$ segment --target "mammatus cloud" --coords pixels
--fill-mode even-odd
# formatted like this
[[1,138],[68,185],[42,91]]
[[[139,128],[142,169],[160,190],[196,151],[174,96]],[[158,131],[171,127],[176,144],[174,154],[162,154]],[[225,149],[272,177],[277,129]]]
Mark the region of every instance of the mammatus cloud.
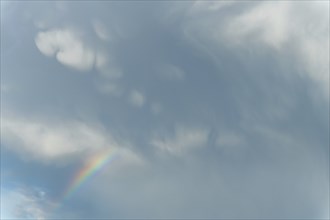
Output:
[[[110,56],[108,52],[105,51],[90,45],[83,40],[83,32],[77,30],[73,28],[64,28],[60,29],[58,28],[56,29],[51,29],[44,31],[40,31],[35,38],[35,43],[40,52],[46,56],[51,57],[55,57],[57,61],[64,65],[75,69],[79,71],[88,71],[94,68],[100,73],[104,76],[110,79],[116,79],[121,78],[123,74],[120,68],[115,64],[114,57]],[[105,33],[101,32],[101,28],[99,23],[96,23],[98,28],[94,31],[103,38],[104,38]]]
[[[122,157],[115,164],[125,163],[127,169],[113,170],[118,166],[111,166],[81,191],[79,199],[74,198],[68,202],[68,209],[84,210],[86,202],[91,217],[166,218],[310,218],[329,218],[328,115],[316,114],[324,99],[315,103],[304,93],[309,87],[312,94],[319,88],[328,97],[328,46],[329,35],[328,2],[312,4],[308,2],[267,2],[205,1],[183,2],[172,1],[154,4],[140,2],[136,5],[105,2],[99,4],[64,2],[68,16],[60,19],[64,24],[41,22],[38,26],[41,31],[36,33],[35,42],[41,53],[68,67],[81,71],[95,70],[99,74],[76,77],[63,75],[63,79],[72,90],[62,90],[58,96],[58,86],[48,88],[47,80],[43,81],[28,68],[20,69],[15,64],[19,61],[28,60],[24,67],[30,67],[29,56],[31,52],[20,48],[30,48],[32,42],[24,41],[16,47],[25,53],[14,51],[11,57],[6,47],[0,48],[6,60],[13,59],[4,66],[10,67],[11,61],[16,66],[6,69],[4,80],[12,78],[10,92],[6,92],[6,102],[21,103],[19,111],[26,115],[31,115],[27,109],[33,105],[44,118],[4,117],[1,122],[2,142],[6,148],[19,154],[8,166],[21,164],[21,159],[32,159],[39,162],[46,174],[30,184],[41,183],[44,179],[57,181],[59,177],[48,172],[49,165],[60,164],[59,172],[67,172],[67,163],[79,161],[73,164],[88,164],[89,158],[112,149]],[[35,206],[25,203],[18,214],[43,217],[43,209],[37,201]],[[64,115],[81,114],[92,120],[96,119],[97,123],[64,118],[53,119],[53,114],[62,110]],[[114,40],[115,29],[110,28],[112,20],[116,20],[119,29],[127,30],[123,38]],[[150,86],[150,77],[154,77],[167,80],[165,86]],[[59,105],[55,102],[43,102],[50,94],[71,105]],[[18,79],[23,79],[21,84],[28,95],[20,96],[16,91]],[[35,68],[44,67],[45,56],[37,56],[38,64]],[[32,163],[25,163],[27,171],[38,172]],[[6,44],[11,42],[8,32],[2,31]],[[124,93],[123,99],[109,99],[102,94],[119,97]],[[46,78],[56,74],[56,70],[50,69]],[[151,111],[132,111],[127,102],[137,109]],[[143,162],[150,162],[149,166],[135,166]],[[13,104],[4,108],[8,111],[17,105]],[[19,193],[34,198],[29,192]],[[56,192],[55,186],[49,186],[49,190]],[[17,17],[29,10],[20,10]],[[66,27],[67,22],[78,28]],[[13,20],[18,28],[23,24]],[[32,83],[26,84],[24,79],[29,79]],[[77,92],[75,96],[70,96],[69,92]],[[31,202],[39,199],[22,199]],[[96,207],[92,212],[88,205]],[[152,76],[148,72],[153,64],[152,71]],[[132,135],[135,142],[129,142]],[[30,33],[35,34],[35,26]],[[128,114],[133,115],[126,121]],[[100,93],[96,93],[93,84]],[[170,21],[159,21],[164,18]]]
[[93,66],[95,58],[95,52],[81,41],[78,33],[70,29],[51,29],[53,30],[43,31],[39,32],[36,37],[35,40],[36,45],[40,52],[47,56],[51,57],[55,56],[58,61],[64,65],[72,67],[78,70],[85,71],[90,70]]
[[197,148],[204,148],[207,143],[209,134],[208,130],[199,128],[189,127],[178,126],[176,127],[173,135],[156,134],[151,140],[150,144],[155,147],[162,152],[166,152],[175,155],[181,155]]

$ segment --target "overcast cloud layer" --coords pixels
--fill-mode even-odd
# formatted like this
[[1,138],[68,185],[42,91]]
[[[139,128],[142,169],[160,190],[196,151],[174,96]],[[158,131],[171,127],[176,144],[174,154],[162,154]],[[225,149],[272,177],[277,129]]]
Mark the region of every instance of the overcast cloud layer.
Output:
[[[1,1],[1,219],[22,218],[44,219],[63,218],[264,218],[329,219],[329,1],[323,1],[135,1],[35,1]],[[111,151],[118,158],[87,181],[71,197],[64,200],[60,198],[71,179],[94,154]]]

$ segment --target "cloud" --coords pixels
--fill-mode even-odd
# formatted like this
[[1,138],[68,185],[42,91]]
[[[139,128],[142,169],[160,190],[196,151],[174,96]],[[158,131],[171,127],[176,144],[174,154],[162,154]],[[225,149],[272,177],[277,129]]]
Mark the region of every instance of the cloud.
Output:
[[[103,170],[67,203],[66,209],[90,214],[87,218],[248,218],[308,218],[329,217],[328,134],[328,107],[323,99],[313,103],[307,92],[315,93],[318,88],[328,95],[328,4],[322,4],[326,9],[304,2],[246,2],[208,1],[180,2],[172,1],[153,4],[145,2],[140,7],[110,2],[96,4],[68,2],[68,17],[57,16],[65,23],[69,22],[80,29],[62,28],[65,24],[46,26],[37,35],[42,34],[40,52],[55,59],[61,48],[72,47],[61,41],[70,41],[80,49],[66,58],[86,50],[92,52],[93,61],[81,69],[70,64],[58,63],[80,70],[88,71],[94,68],[97,73],[78,77],[69,75],[64,67],[59,75],[56,67],[49,69],[44,56],[36,56],[35,62],[30,63],[31,41],[21,42],[12,47],[10,33],[3,32],[5,45],[14,48],[10,54],[7,47],[3,47],[5,83],[14,87],[15,91],[6,93],[6,112],[15,108],[26,117],[2,117],[1,133],[6,169],[12,172],[21,169],[27,171],[24,181],[33,179],[33,183],[46,183],[51,191],[56,193],[73,166],[83,164],[92,155],[112,149],[122,156],[111,168]],[[125,37],[113,36],[112,20],[124,31]],[[42,217],[37,205],[24,211],[25,204],[19,213],[33,212]],[[27,24],[18,22],[24,19],[13,19],[16,28]],[[75,120],[81,116],[92,121]],[[170,16],[163,16],[168,8]],[[103,18],[94,23],[92,18]],[[17,17],[24,13],[23,6]],[[144,162],[148,166],[135,166]],[[59,118],[52,117],[59,113]]]
[[262,41],[271,46],[275,48],[281,48],[282,46],[288,39],[289,22],[288,22],[290,10],[290,2],[264,2],[254,7],[238,16],[228,23],[227,30],[228,39],[235,41],[243,41],[242,43],[246,42],[247,39],[251,39],[251,41]]
[[[155,137],[155,144],[161,143],[159,147],[166,146],[165,149],[158,149],[162,154],[181,155],[180,157],[157,157],[147,169],[139,169],[135,167],[125,173],[117,173],[98,180],[94,187],[90,188],[95,203],[100,204],[101,216],[110,216],[114,218],[162,218],[213,218],[250,218],[254,219],[277,218],[314,218],[327,217],[328,193],[327,154],[321,157],[319,152],[314,151],[316,146],[294,137],[292,133],[268,126],[257,128],[248,125],[244,131],[245,137],[238,131],[227,129],[219,133],[219,143],[223,148],[225,142],[229,148],[227,152],[215,150],[203,141],[192,140],[205,130],[204,129],[185,127],[177,128],[172,136],[162,133]],[[188,143],[176,145],[187,146],[184,151],[176,152],[168,148],[175,147],[175,143]],[[187,152],[195,149],[199,149],[197,154],[192,158]],[[239,158],[228,157],[228,153],[240,154]],[[186,139],[189,141],[175,141],[181,139]],[[126,181],[119,181],[124,177]],[[244,148],[239,147],[244,144]]]
[[227,7],[231,5],[237,3],[234,1],[212,1],[196,0],[189,9],[189,12],[192,13],[198,13],[202,11],[216,11]]
[[[35,39],[35,43],[40,52],[46,56],[52,57],[56,57],[57,61],[64,65],[75,69],[81,71],[88,71],[95,67],[97,71],[107,78],[112,79],[117,79],[122,77],[123,73],[121,69],[116,64],[113,56],[110,56],[106,50],[98,49],[89,45],[82,40],[82,34],[78,31],[72,28],[66,28],[58,29],[54,28],[46,31],[41,31],[36,35]],[[101,28],[99,23],[96,23],[98,28]]]
[[151,112],[156,115],[160,114],[162,110],[162,106],[159,102],[155,102],[151,104]]
[[116,64],[114,60],[114,57],[110,56],[107,52],[103,51],[98,51],[98,53],[96,53],[95,62],[95,66],[98,71],[105,77],[112,80],[121,78],[123,76],[123,72],[122,71]]
[[244,143],[244,139],[239,135],[231,132],[225,131],[226,132],[221,132],[218,136],[216,140],[216,145],[224,147],[234,147],[240,145]]
[[100,39],[104,41],[108,41],[110,40],[110,36],[109,32],[106,27],[102,22],[98,20],[94,20],[92,24],[95,32],[96,34]]
[[6,189],[1,186],[1,219],[34,219],[41,220],[48,219],[50,212],[51,208],[54,204],[51,201],[46,194],[46,192],[41,189],[36,188],[18,187],[11,189]]
[[136,90],[132,90],[129,97],[129,101],[133,106],[138,107],[142,107],[144,105],[145,101],[145,96],[140,92]]
[[180,155],[194,149],[199,148],[203,148],[207,144],[209,132],[205,129],[179,126],[175,128],[174,135],[170,136],[162,134],[158,134],[150,140],[150,144],[155,147],[160,151],[165,152],[176,155]]
[[304,2],[282,1],[277,2],[272,1],[244,4],[232,4],[228,9],[228,13],[217,13],[223,8],[202,7],[204,12],[194,10],[185,14],[186,19],[183,23],[183,33],[190,42],[213,59],[220,67],[223,66],[223,54],[220,52],[225,50],[231,53],[242,54],[235,56],[239,57],[246,53],[251,57],[261,58],[266,52],[274,56],[281,63],[278,65],[288,65],[287,60],[291,60],[289,65],[293,65],[297,70],[287,74],[299,74],[299,77],[310,77],[313,81],[319,85],[319,89],[313,92],[318,94],[321,89],[322,100],[328,100],[329,96],[329,14],[328,10],[329,6],[329,2]]
[[329,55],[328,51],[329,45],[329,14],[327,10],[321,10],[329,7],[329,3],[323,2],[322,4],[304,3],[297,4],[294,2],[265,2],[236,17],[229,24],[227,28],[228,39],[232,41],[239,41],[243,44],[250,42],[263,42],[267,45],[279,50],[286,51],[285,46],[291,44],[299,61],[297,65],[303,65],[306,69],[306,73],[313,79],[320,83],[324,91],[324,94],[329,94]]
[[93,50],[83,43],[79,36],[76,32],[71,29],[51,29],[51,30],[39,32],[36,37],[35,40],[36,45],[40,52],[47,56],[51,57],[55,55],[57,60],[64,65],[69,66],[78,70],[85,71],[89,70],[93,67],[95,56],[95,54]]
[[17,119],[4,119],[2,125],[5,142],[14,142],[19,151],[25,151],[25,155],[32,155],[37,158],[45,161],[62,157],[66,155],[83,153],[82,152],[91,148],[100,148],[104,146],[106,142],[105,138],[97,132],[86,125],[78,122],[71,122],[57,125],[40,121],[25,120],[15,118]]
[[97,84],[97,88],[100,92],[100,93],[108,95],[116,96],[117,97],[121,96],[123,92],[123,88],[118,84],[109,82],[105,83],[104,82],[102,83]]
[[185,77],[185,73],[182,69],[177,66],[170,64],[163,64],[158,67],[158,73],[160,77],[170,80],[183,80]]
[[245,154],[248,152],[249,148],[249,144],[250,144],[245,136],[241,133],[236,131],[232,131],[229,129],[222,129],[218,134],[215,140],[214,145],[215,143],[215,148],[218,152],[224,156],[233,160],[240,159],[244,158]]
[[101,126],[95,126],[87,124],[83,122],[71,120],[58,122],[59,121],[47,121],[39,119],[27,119],[15,117],[10,118],[3,118],[1,124],[2,136],[2,140],[6,147],[16,152],[26,159],[32,159],[46,163],[66,163],[76,159],[83,158],[92,153],[105,150],[112,150],[120,155],[129,161],[140,161],[139,157],[132,152],[129,148],[129,143],[118,143],[123,141],[118,141]]
[[10,85],[2,83],[0,87],[0,92],[5,93],[9,92],[13,89]]

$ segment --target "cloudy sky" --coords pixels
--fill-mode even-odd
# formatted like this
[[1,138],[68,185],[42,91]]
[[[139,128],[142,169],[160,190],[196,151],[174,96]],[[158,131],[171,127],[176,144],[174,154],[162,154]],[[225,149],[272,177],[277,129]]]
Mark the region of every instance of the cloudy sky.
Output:
[[329,1],[123,1],[1,1],[1,219],[122,218],[292,218],[304,219],[329,218]]

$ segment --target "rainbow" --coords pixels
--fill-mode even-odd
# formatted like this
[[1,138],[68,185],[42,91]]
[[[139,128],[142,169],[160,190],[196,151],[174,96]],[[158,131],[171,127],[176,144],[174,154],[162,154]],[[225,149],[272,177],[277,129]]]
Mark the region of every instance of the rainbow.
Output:
[[73,177],[63,192],[60,198],[60,201],[63,202],[68,199],[77,191],[78,191],[81,186],[99,172],[106,166],[113,161],[118,158],[119,155],[110,150],[106,150],[93,155],[87,160],[84,166],[80,169],[78,171]]

